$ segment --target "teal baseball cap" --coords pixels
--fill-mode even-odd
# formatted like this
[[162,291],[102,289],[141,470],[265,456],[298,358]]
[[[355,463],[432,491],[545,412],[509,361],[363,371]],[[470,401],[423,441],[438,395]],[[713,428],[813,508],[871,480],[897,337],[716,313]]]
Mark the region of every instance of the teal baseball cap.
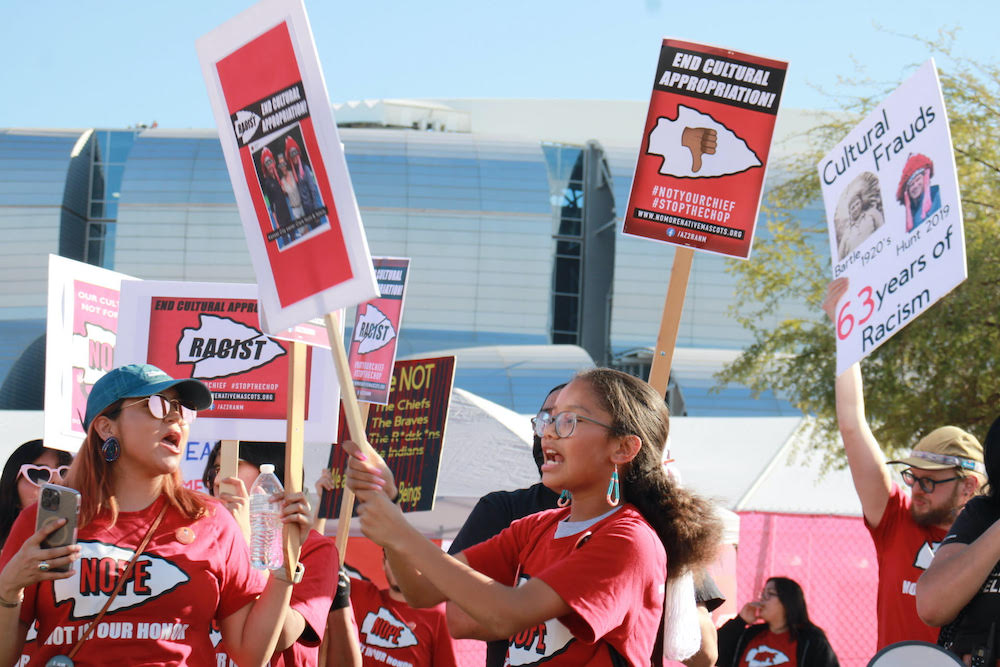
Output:
[[113,369],[97,380],[93,386],[87,400],[86,414],[83,426],[85,432],[93,420],[116,401],[125,398],[138,398],[152,396],[173,387],[178,393],[179,400],[186,406],[198,410],[210,408],[213,402],[212,393],[204,383],[194,378],[174,379],[156,366],[145,364],[130,364]]

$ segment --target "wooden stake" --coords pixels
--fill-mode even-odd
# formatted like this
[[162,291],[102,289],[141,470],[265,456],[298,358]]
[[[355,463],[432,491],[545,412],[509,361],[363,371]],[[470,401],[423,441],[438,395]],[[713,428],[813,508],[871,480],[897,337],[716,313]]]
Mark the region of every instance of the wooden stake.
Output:
[[[362,416],[350,371],[348,359],[343,343],[339,313],[327,313],[324,318],[341,391],[341,400],[343,404],[350,437],[361,449],[366,456],[372,456],[376,453],[367,441],[365,423],[367,412]],[[354,495],[345,486],[342,501],[341,513],[338,524],[337,545],[341,564],[344,564],[351,513],[353,513]]]
[[[235,440],[222,440],[218,462],[220,467],[217,477],[219,480],[237,476],[238,471],[239,441]],[[239,489],[232,483],[222,483],[220,486],[220,492],[228,492],[235,495]],[[206,493],[212,494],[214,490],[206,489]]]
[[[290,342],[289,374],[287,412],[287,429],[285,453],[285,475],[284,486],[286,493],[301,492],[303,457],[306,372],[307,349],[303,342]],[[297,566],[301,540],[299,527],[285,524],[283,528],[283,543],[286,575],[291,579]]]
[[694,253],[692,248],[677,246],[675,252],[667,294],[648,381],[650,385],[665,397],[669,381],[670,373],[683,306]]

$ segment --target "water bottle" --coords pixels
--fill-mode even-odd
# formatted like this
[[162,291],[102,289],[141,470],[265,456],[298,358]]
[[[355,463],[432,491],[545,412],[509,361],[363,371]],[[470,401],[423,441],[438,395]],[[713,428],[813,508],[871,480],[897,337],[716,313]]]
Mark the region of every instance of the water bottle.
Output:
[[261,464],[259,475],[252,485],[249,492],[250,506],[251,542],[250,546],[252,567],[259,570],[269,570],[281,568],[284,562],[283,553],[281,514],[281,504],[269,501],[271,496],[283,490],[282,484],[275,475],[273,464]]

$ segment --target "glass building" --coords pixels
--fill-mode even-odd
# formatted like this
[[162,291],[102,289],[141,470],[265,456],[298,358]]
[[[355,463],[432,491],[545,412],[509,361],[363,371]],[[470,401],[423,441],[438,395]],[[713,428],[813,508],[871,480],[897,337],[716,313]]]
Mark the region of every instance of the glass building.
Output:
[[[400,355],[425,355],[446,351],[459,355],[456,385],[520,412],[533,412],[548,389],[591,363],[620,365],[642,375],[649,366],[645,351],[655,342],[673,253],[670,246],[622,235],[616,212],[626,205],[638,144],[589,133],[585,112],[574,115],[580,131],[548,134],[537,114],[512,133],[506,126],[490,132],[491,110],[463,111],[460,106],[381,101],[379,106],[335,106],[348,165],[373,256],[409,256],[412,269],[400,341]],[[0,409],[41,409],[48,253],[57,254],[145,279],[209,282],[255,282],[220,144],[214,130],[141,129],[76,131],[0,130],[0,224],[8,240],[0,249]],[[710,395],[713,373],[749,340],[728,314],[734,284],[722,258],[699,253],[694,264],[680,328],[671,395],[674,412],[693,416],[798,415],[787,403],[769,395],[755,399],[738,386]]]

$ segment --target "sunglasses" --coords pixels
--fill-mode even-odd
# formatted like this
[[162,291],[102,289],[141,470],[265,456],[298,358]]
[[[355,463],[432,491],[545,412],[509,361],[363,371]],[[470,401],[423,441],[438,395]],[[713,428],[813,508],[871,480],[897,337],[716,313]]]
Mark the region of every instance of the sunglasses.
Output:
[[156,394],[122,406],[122,409],[136,405],[145,402],[151,415],[157,419],[163,419],[169,414],[172,409],[176,408],[180,416],[186,423],[190,424],[197,418],[197,410],[184,405],[177,399],[170,399],[164,396]]
[[56,473],[61,479],[65,477],[70,469],[70,465],[64,465],[53,468],[44,465],[24,464],[19,468],[19,476],[23,477],[32,484],[39,487],[44,484],[50,482]]

